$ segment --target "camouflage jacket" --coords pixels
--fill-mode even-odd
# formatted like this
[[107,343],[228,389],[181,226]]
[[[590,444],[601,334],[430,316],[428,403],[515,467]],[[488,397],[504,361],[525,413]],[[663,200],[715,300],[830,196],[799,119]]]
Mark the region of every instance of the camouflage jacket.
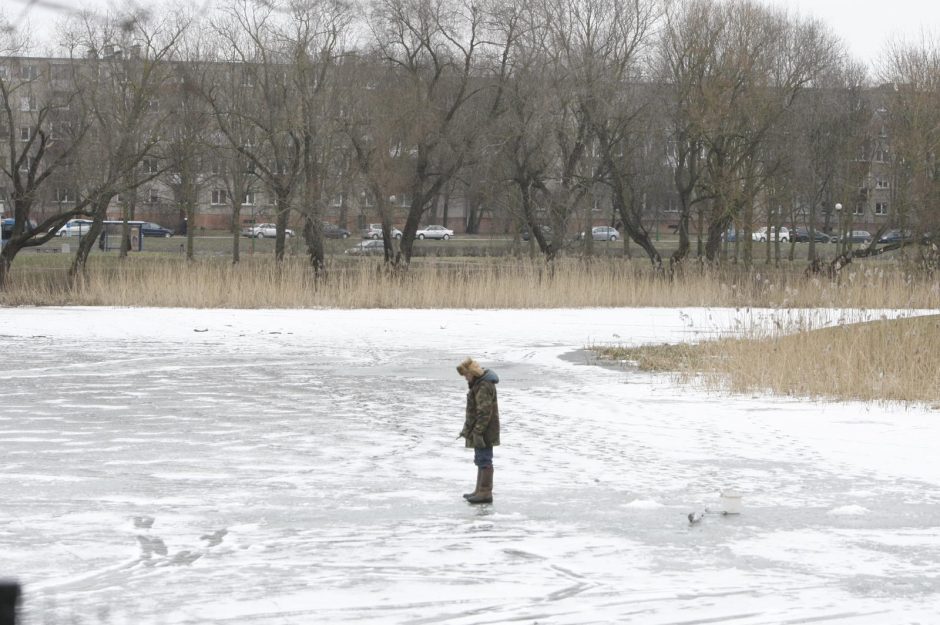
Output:
[[474,436],[482,436],[485,447],[499,446],[500,429],[496,385],[500,379],[492,370],[486,370],[483,376],[476,378],[468,387],[465,422],[461,434],[465,439],[465,447],[474,447]]

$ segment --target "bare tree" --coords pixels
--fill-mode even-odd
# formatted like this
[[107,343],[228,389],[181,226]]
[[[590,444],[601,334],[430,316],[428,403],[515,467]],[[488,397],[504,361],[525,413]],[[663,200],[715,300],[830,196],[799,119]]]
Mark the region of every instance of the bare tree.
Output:
[[[81,240],[69,273],[72,280],[83,273],[91,247],[101,231],[102,222],[113,199],[123,193],[132,192],[161,173],[161,166],[145,167],[145,160],[154,159],[159,163],[160,129],[170,112],[160,108],[159,99],[171,76],[171,61],[178,41],[188,25],[170,16],[153,22],[143,15],[133,18],[103,18],[86,13],[80,20],[73,22],[68,32],[68,42],[73,61],[81,68],[81,77],[85,86],[80,93],[83,108],[93,124],[90,140],[83,142],[81,164],[75,167],[75,179],[80,186],[78,196],[89,206],[93,221],[89,234]],[[126,214],[121,246],[127,245]]]
[[[0,253],[0,289],[6,283],[13,260],[22,249],[43,244],[68,220],[85,214],[88,202],[78,198],[72,182],[71,169],[92,122],[81,105],[82,80],[75,67],[66,63],[51,63],[25,57],[25,42],[17,39],[10,31],[0,33],[0,55],[6,58],[0,74],[0,138],[5,154],[0,155],[0,184],[6,190],[4,201],[11,206],[14,222],[12,230]],[[37,199],[54,184],[60,184],[61,198],[56,212],[34,225],[34,210]]]
[[274,196],[276,229],[275,258],[281,262],[285,252],[285,239],[293,195],[302,181],[304,150],[303,139],[299,131],[298,100],[294,82],[290,73],[291,54],[281,44],[276,22],[280,14],[270,5],[253,4],[248,0],[236,0],[214,24],[214,30],[219,39],[216,49],[236,62],[228,64],[229,72],[222,72],[217,78],[221,81],[236,81],[251,97],[232,97],[232,90],[217,82],[203,94],[212,107],[218,127],[234,150],[244,157],[250,170]]
[[399,106],[387,106],[388,101],[396,102],[401,97],[400,86],[393,76],[385,72],[381,59],[375,53],[364,56],[351,56],[344,61],[342,75],[344,100],[342,119],[344,133],[349,144],[358,173],[365,187],[360,201],[374,204],[382,224],[385,262],[393,261],[396,253],[391,235],[395,214],[390,198],[404,188],[408,180],[407,173],[402,166],[403,126],[401,119],[403,112]]
[[399,113],[399,142],[387,147],[394,160],[387,162],[379,147],[370,151],[378,160],[362,169],[364,174],[373,177],[369,186],[379,187],[378,181],[388,178],[389,171],[382,162],[402,172],[403,190],[410,202],[396,261],[407,266],[412,256],[415,235],[421,220],[446,185],[475,154],[474,150],[482,129],[492,121],[501,94],[499,78],[504,75],[502,62],[507,41],[497,38],[506,32],[489,21],[487,6],[455,0],[380,0],[373,5],[370,24],[375,46],[374,53],[398,87],[394,92]]
[[891,142],[890,159],[893,166],[895,198],[892,204],[892,210],[899,227],[912,229],[921,235],[932,233],[935,237],[940,227],[940,43],[925,36],[917,43],[892,42],[882,63],[881,79],[891,85],[892,91],[886,99],[886,133]]
[[[589,123],[594,170],[588,185],[602,180],[608,190],[611,204],[627,235],[643,249],[654,267],[661,268],[661,258],[644,221],[642,179],[639,155],[644,151],[643,124],[646,120],[647,100],[650,90],[643,87],[642,62],[645,47],[650,44],[651,31],[657,17],[657,3],[637,0],[628,4],[611,0],[564,3],[560,11],[566,17],[553,22],[569,24],[569,33],[560,39],[565,55],[565,63],[570,69],[578,110]],[[586,234],[591,231],[587,223]]]
[[796,99],[837,56],[837,41],[817,22],[794,18],[745,0],[723,3],[708,0],[691,0],[670,20],[663,48],[664,75],[671,76],[678,97],[674,127],[677,161],[682,170],[675,176],[683,212],[680,222],[680,236],[692,202],[710,200],[705,256],[714,261],[724,233],[734,220],[744,227],[744,263],[751,263],[750,228],[755,224],[755,203],[767,189],[767,180],[779,165],[767,143],[792,108]]
[[845,189],[859,188],[860,183],[859,155],[863,154],[869,125],[874,113],[867,93],[865,69],[844,57],[834,59],[832,66],[822,73],[796,103],[792,112],[772,137],[770,149],[775,152],[781,165],[771,178],[770,187],[781,191],[789,200],[785,221],[791,234],[788,256],[792,261],[795,250],[794,228],[805,227],[809,238],[807,260],[814,264],[818,261],[817,232],[828,234],[832,227],[833,208]]
[[281,33],[281,44],[289,53],[291,64],[289,69],[300,106],[300,117],[297,132],[302,146],[303,200],[299,211],[304,219],[303,232],[312,266],[317,275],[325,269],[325,250],[323,242],[323,217],[328,200],[342,189],[344,159],[339,155],[340,107],[337,73],[340,69],[338,61],[343,53],[343,39],[349,27],[351,9],[346,3],[338,1],[324,2],[312,2],[308,0],[292,0],[288,25]]
[[[225,133],[220,129],[214,118],[209,125],[210,131],[207,139],[209,146],[208,157],[211,180],[221,188],[212,190],[214,203],[221,204],[227,202],[231,208],[230,232],[232,236],[232,257],[235,264],[240,263],[240,243],[243,210],[247,207],[254,209],[262,184],[257,175],[255,162],[248,158],[237,147],[254,147],[253,138],[257,133],[252,115],[226,114]],[[212,60],[201,84],[203,98],[210,94],[219,107],[232,111],[251,110],[256,106],[253,101],[255,94],[250,75],[243,71],[237,48],[219,48],[220,40],[216,38],[210,42],[205,56]],[[211,107],[214,115],[219,114],[219,108]]]
[[194,30],[187,30],[181,38],[169,70],[171,74],[161,97],[160,105],[172,111],[160,130],[164,172],[161,177],[173,194],[178,211],[177,222],[186,222],[186,258],[193,261],[196,214],[199,197],[213,177],[212,168],[208,166],[213,154],[213,117],[211,109],[202,96],[211,80],[214,67],[208,63],[204,38]]
[[705,97],[707,86],[713,81],[715,48],[724,31],[725,25],[715,3],[709,0],[690,0],[683,3],[670,4],[664,18],[655,75],[662,86],[659,91],[662,110],[667,111],[668,127],[671,133],[666,152],[674,172],[673,179],[678,199],[678,225],[679,245],[670,259],[672,264],[681,263],[688,255],[690,248],[690,226],[694,205],[708,199],[703,195],[705,121],[711,100]]

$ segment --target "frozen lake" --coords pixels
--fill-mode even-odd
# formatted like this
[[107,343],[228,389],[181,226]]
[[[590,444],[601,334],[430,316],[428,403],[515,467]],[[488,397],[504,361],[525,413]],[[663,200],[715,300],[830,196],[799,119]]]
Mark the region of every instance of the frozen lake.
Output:
[[[631,309],[528,311],[231,311],[80,308],[0,309],[0,577],[17,578],[25,588],[25,623],[245,624],[326,623],[713,623],[933,623],[940,613],[940,414],[926,409],[809,402],[760,396],[732,397],[676,386],[663,376],[589,366],[580,350],[591,344],[678,341],[816,316],[818,324],[877,317],[884,313]],[[503,445],[496,450],[494,505],[473,507],[460,497],[473,487],[472,453],[454,439],[462,425],[466,386],[453,367],[470,354],[498,372]],[[719,515],[718,491],[732,488],[743,493],[743,514]],[[695,526],[687,514],[712,508]]]

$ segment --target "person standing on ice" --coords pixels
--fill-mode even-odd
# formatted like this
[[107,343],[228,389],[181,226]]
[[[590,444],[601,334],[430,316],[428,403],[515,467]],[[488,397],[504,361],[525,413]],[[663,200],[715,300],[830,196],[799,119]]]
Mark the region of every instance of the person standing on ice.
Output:
[[465,438],[465,446],[474,449],[474,463],[477,467],[477,478],[474,492],[462,495],[470,504],[492,503],[493,475],[493,447],[500,444],[499,436],[500,430],[496,386],[499,380],[495,372],[484,368],[474,360],[469,357],[457,366],[457,372],[467,380],[468,387],[465,422],[459,436]]

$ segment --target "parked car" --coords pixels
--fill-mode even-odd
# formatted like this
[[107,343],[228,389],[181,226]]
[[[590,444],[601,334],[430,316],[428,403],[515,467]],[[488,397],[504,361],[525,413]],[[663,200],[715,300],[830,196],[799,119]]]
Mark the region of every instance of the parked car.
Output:
[[[606,226],[593,227],[591,233],[592,239],[596,241],[617,241],[620,237],[619,231],[615,228]],[[578,236],[579,241],[585,239],[585,233],[581,232]]]
[[[0,222],[0,239],[7,240],[11,238],[15,222],[15,218],[3,218]],[[30,219],[26,224],[26,232],[30,232],[36,229],[36,222]]]
[[843,242],[847,241],[854,244],[866,244],[870,242],[872,238],[872,236],[870,232],[862,230],[852,230],[851,232],[844,234],[839,237],[839,241]]
[[[245,236],[259,238],[274,238],[276,235],[276,225],[271,223],[263,223],[247,227],[242,230],[242,235]],[[285,237],[290,237],[294,236],[294,231],[290,229],[285,229]]]
[[[539,225],[538,227],[542,234],[544,239],[551,239],[553,232],[552,227],[545,225]],[[521,239],[524,241],[529,241],[531,237],[531,233],[528,227],[525,227],[521,233]]]
[[345,239],[349,238],[351,234],[349,230],[323,221],[323,235],[325,238],[340,239]]
[[[383,235],[381,223],[376,224],[368,224],[366,228],[363,229],[362,233],[363,239],[381,239]],[[392,238],[401,240],[402,236],[402,233],[399,229],[392,227],[390,233]]]
[[[780,227],[779,230],[775,228],[771,230],[770,238],[776,241],[778,236],[780,242],[788,242],[790,239],[790,233],[788,227]],[[752,233],[752,240],[760,242],[768,242],[768,227],[764,227]]]
[[[803,227],[798,227],[794,229],[793,237],[793,241],[800,242],[810,242],[810,233],[808,229]],[[828,243],[832,240],[829,235],[819,230],[814,230],[812,234],[813,240],[818,243]]]
[[909,230],[892,229],[885,232],[878,240],[878,244],[885,244],[907,242],[912,242],[916,239]]
[[384,254],[384,240],[369,239],[359,243],[355,246],[344,251],[344,253],[351,255],[375,255]]
[[173,231],[153,222],[144,222],[141,226],[141,235],[145,237],[161,237],[168,238],[173,235]]
[[56,233],[56,236],[82,236],[86,234],[90,231],[93,221],[85,219],[71,219],[64,224]]
[[737,242],[737,231],[731,226],[723,235],[723,240],[730,242]]
[[448,229],[440,225],[430,225],[422,229],[418,230],[416,233],[416,238],[421,239],[438,239],[447,240],[454,236],[453,230]]

